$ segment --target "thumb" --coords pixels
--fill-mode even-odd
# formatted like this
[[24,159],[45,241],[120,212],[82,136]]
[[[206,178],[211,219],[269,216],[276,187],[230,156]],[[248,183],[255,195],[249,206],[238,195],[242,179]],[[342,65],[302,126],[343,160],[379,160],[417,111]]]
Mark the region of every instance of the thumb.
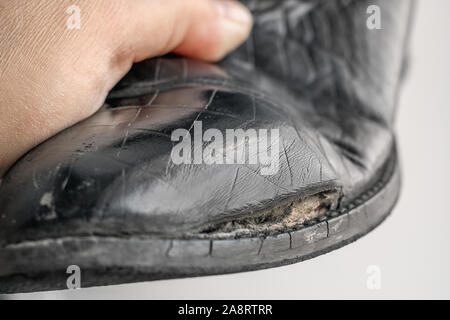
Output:
[[250,12],[239,2],[232,0],[137,0],[128,2],[129,9],[126,16],[128,26],[125,40],[122,44],[132,56],[134,62],[173,51],[179,54],[205,60],[219,60],[230,51],[234,49],[248,37],[252,24],[252,18]]

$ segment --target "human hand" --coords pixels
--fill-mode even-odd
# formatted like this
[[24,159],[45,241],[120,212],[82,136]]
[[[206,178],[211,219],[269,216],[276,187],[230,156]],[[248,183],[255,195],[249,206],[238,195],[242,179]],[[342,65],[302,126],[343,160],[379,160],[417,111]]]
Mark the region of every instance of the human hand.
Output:
[[240,3],[229,0],[36,0],[0,0],[0,178],[20,156],[35,146],[62,130],[90,116],[100,108],[108,93],[127,72],[133,63],[172,51],[183,55],[211,61],[218,60],[245,40],[249,33],[252,23],[251,15]]

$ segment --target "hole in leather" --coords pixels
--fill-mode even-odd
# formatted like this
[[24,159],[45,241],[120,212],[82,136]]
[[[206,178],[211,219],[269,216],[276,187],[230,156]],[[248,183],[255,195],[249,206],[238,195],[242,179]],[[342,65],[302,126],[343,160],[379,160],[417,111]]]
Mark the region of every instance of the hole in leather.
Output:
[[339,198],[339,192],[335,191],[327,191],[307,197],[302,199],[289,201],[255,215],[207,226],[190,235],[194,236],[208,238],[222,238],[239,237],[260,234],[276,233],[286,231],[294,228],[306,222],[324,215],[330,208],[335,208]]

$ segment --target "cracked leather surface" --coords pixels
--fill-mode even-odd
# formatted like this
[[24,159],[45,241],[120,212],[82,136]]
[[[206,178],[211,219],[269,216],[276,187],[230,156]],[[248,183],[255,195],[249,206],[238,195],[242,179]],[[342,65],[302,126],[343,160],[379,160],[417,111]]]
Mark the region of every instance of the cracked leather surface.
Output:
[[[210,64],[174,56],[151,59],[136,65],[111,93],[104,108],[88,119],[62,132],[31,151],[9,171],[0,187],[0,244],[50,237],[98,234],[109,235],[148,234],[168,237],[206,225],[242,217],[274,205],[287,198],[299,198],[324,191],[335,190],[341,194],[339,206],[349,202],[369,187],[390,155],[394,145],[393,124],[396,99],[403,69],[411,0],[382,1],[348,0],[319,1],[295,1],[255,0],[243,1],[255,14],[255,25],[252,35],[244,45],[218,64]],[[173,131],[180,128],[192,130],[194,121],[201,121],[204,129],[280,129],[279,172],[271,176],[262,176],[259,165],[207,165],[203,164],[175,165],[171,162],[171,152],[174,145],[170,138]],[[366,27],[367,7],[377,3],[382,11],[382,30],[370,30]]]

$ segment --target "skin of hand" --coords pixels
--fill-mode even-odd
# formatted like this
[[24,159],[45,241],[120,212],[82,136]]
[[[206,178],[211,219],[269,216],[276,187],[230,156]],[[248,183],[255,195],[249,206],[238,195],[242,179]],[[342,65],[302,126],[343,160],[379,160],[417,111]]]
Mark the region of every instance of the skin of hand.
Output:
[[[208,61],[218,60],[235,48],[247,38],[252,26],[252,16],[243,5],[233,0],[31,0],[0,0],[0,179],[10,166],[29,150],[64,129],[90,116],[101,107],[108,93],[128,71],[133,63],[170,52]],[[75,17],[78,23],[74,29],[69,22]]]

